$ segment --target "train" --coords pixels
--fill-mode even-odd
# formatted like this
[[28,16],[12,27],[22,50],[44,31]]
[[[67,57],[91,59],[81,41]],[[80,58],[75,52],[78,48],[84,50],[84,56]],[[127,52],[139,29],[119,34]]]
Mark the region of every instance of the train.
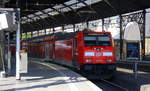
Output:
[[[68,33],[66,32],[60,32],[52,34],[46,36],[42,36],[37,38],[32,38],[22,42],[22,44],[29,46],[27,48],[28,54],[30,58],[36,58],[49,61],[52,62],[70,67],[78,70],[84,73],[88,73],[88,75],[94,75],[98,77],[99,78],[110,78],[112,77],[114,72],[116,69],[116,63],[115,48],[112,37],[110,32],[103,32],[89,31],[86,30],[82,31]],[[23,43],[23,42],[27,42],[28,43]]]

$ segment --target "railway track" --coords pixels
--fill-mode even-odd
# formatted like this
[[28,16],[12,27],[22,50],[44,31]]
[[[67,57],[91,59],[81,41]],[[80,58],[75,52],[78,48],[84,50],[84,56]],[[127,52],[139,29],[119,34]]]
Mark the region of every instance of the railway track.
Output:
[[98,81],[92,81],[92,82],[104,91],[129,91],[129,90],[115,83],[107,81],[108,80],[100,80]]
[[[118,91],[130,91],[128,89],[117,84],[104,79],[99,80],[101,81],[112,86],[113,86],[113,87],[118,89]],[[115,91],[115,89],[113,90]]]

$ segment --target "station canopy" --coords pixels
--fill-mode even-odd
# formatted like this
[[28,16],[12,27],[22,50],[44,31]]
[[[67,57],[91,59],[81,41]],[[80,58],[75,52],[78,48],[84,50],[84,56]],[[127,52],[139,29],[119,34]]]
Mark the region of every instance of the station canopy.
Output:
[[5,3],[5,7],[8,8],[16,8],[18,4],[18,6],[21,10],[21,23],[23,30],[23,32],[29,32],[37,30],[45,29],[50,28],[61,26],[69,25],[70,24],[74,24],[82,22],[86,22],[92,20],[100,19],[117,15],[123,14],[140,10],[143,10],[147,8],[150,8],[150,0],[7,0],[7,3]]

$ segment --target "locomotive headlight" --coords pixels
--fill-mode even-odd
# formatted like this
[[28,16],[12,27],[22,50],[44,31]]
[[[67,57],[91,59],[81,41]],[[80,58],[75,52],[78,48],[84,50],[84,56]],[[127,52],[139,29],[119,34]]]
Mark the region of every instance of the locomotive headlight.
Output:
[[94,56],[94,52],[86,52],[85,51],[84,56]]
[[90,63],[88,62],[92,62],[92,59],[85,59],[85,62]]
[[110,62],[113,60],[109,59],[105,61]]
[[112,56],[112,52],[103,52],[103,56]]

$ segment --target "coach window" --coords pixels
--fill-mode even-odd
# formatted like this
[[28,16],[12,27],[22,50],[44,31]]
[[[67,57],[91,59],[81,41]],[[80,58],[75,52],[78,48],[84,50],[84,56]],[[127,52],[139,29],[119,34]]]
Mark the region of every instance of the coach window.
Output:
[[85,34],[84,38],[84,42],[85,46],[111,46],[111,42],[110,35],[106,34]]
[[84,39],[85,43],[84,41],[86,47],[87,46],[96,46],[97,45],[96,41],[97,43],[96,38],[96,36],[85,36]]
[[101,46],[111,46],[111,40],[109,36],[107,35],[101,35],[103,36],[98,36],[98,45]]

